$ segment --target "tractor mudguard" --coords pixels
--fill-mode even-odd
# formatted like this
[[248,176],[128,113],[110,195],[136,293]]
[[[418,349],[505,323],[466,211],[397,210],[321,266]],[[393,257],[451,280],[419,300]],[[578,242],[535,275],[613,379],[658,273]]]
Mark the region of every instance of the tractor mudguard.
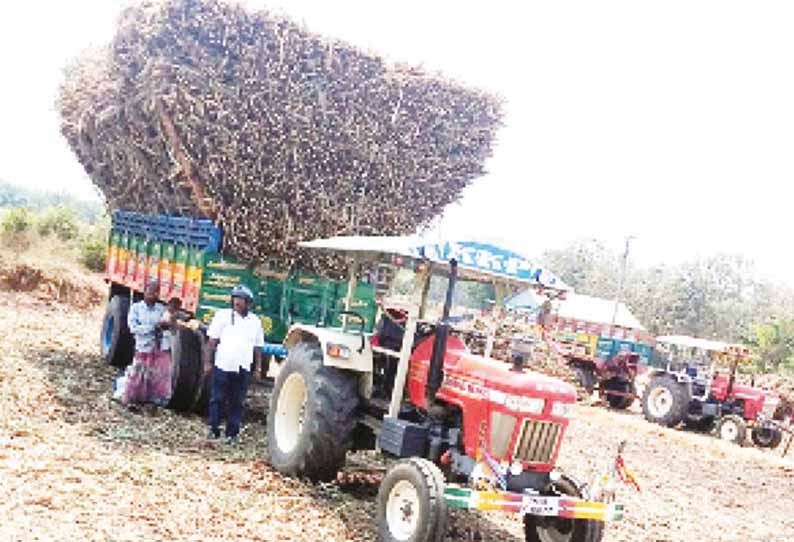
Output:
[[[363,373],[371,373],[373,369],[373,356],[370,341],[365,338],[362,342],[362,335],[351,332],[343,332],[337,329],[333,329],[301,324],[294,324],[290,329],[284,341],[284,345],[288,350],[303,341],[314,341],[319,343],[323,356],[323,364],[327,366],[350,370]],[[345,348],[328,348],[334,346],[340,346]]]

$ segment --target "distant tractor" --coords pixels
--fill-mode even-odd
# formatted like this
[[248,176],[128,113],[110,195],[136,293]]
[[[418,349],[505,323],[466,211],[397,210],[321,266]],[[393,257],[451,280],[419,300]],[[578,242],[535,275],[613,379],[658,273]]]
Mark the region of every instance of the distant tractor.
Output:
[[752,440],[759,447],[776,448],[780,443],[784,435],[775,419],[782,401],[776,394],[735,383],[738,366],[751,360],[749,350],[743,346],[682,336],[657,337],[658,350],[654,368],[647,374],[649,379],[642,398],[643,412],[646,420],[670,427],[683,423],[687,428],[703,431],[714,431],[723,440],[743,444],[750,428]]
[[[388,266],[412,283],[411,294],[388,295],[383,306],[387,308],[374,334],[367,333],[355,308],[350,303],[340,328],[301,324],[292,325],[284,342],[290,354],[279,364],[268,413],[267,436],[270,463],[282,474],[319,481],[333,480],[344,464],[347,451],[375,448],[393,460],[381,483],[377,498],[377,519],[380,541],[437,541],[445,539],[448,508],[496,510],[523,515],[526,541],[595,542],[602,540],[605,521],[621,519],[622,509],[607,492],[590,493],[590,489],[555,467],[575,399],[575,390],[564,382],[526,369],[521,362],[512,364],[471,354],[453,327],[456,287],[460,281],[493,282],[497,290],[528,285],[552,294],[565,288],[554,276],[514,253],[478,243],[420,244],[404,238],[342,237],[300,243],[306,249],[327,251],[351,260],[348,292],[355,292],[360,269]],[[431,301],[440,298],[445,299],[439,312]]]
[[646,365],[652,354],[654,340],[651,335],[643,330],[634,329],[569,319],[553,319],[551,325],[552,329],[548,336],[552,347],[576,373],[579,383],[589,395],[595,392],[612,408],[623,410],[629,408],[637,397],[635,382],[640,367]]

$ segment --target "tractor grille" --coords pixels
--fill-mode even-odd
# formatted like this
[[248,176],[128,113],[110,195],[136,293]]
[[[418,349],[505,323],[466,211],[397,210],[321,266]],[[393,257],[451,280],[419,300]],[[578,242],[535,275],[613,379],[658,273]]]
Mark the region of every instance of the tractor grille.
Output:
[[550,462],[556,447],[561,431],[561,424],[552,422],[525,419],[523,424],[517,447],[515,453],[514,458],[524,462],[545,464]]

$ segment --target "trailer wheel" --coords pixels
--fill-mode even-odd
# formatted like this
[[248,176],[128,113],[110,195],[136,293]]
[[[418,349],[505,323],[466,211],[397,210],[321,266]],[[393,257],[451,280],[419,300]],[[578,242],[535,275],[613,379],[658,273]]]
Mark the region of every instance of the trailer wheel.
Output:
[[319,345],[304,342],[291,349],[286,362],[279,372],[271,396],[267,419],[267,442],[271,465],[281,473],[293,477],[306,477],[313,481],[332,481],[344,464],[346,454],[352,446],[352,435],[357,422],[355,412],[358,405],[358,385],[355,373],[323,365]]
[[192,408],[193,412],[200,415],[204,416],[208,413],[211,379],[211,373],[205,374],[203,366],[207,344],[207,336],[202,332],[197,330],[196,335],[198,340],[199,352],[199,359],[198,374]]
[[134,351],[134,340],[127,326],[127,318],[129,307],[129,299],[115,294],[108,302],[103,322],[100,339],[100,346],[101,354],[105,361],[112,366],[120,368],[126,367],[132,362]]
[[197,387],[200,383],[203,370],[201,355],[201,345],[200,340],[196,333],[189,329],[178,327],[172,337],[171,351],[172,361],[172,394],[168,405],[171,409],[182,412],[190,411],[194,406]]
[[[525,542],[599,542],[603,539],[604,527],[603,522],[583,519],[571,519],[552,517],[544,517],[529,515],[524,516]],[[579,498],[583,496],[576,484],[570,479],[564,476],[560,480],[554,483],[554,487],[558,493]]]
[[444,495],[445,484],[443,475],[436,465],[424,458],[411,458],[397,463],[389,469],[381,482],[377,498],[377,520],[379,539],[384,542],[439,542],[446,538],[448,511]]
[[634,397],[628,397],[621,395],[614,395],[608,392],[634,393],[633,383],[617,378],[609,379],[601,386],[604,391],[608,403],[611,408],[623,410],[627,409],[634,403]]
[[580,384],[588,394],[592,394],[595,388],[596,378],[592,367],[584,364],[576,364],[574,367],[576,374]]
[[774,449],[782,443],[783,435],[781,430],[772,425],[764,424],[752,430],[751,435],[752,440],[758,447]]
[[652,377],[644,392],[642,400],[643,414],[648,421],[670,427],[675,427],[685,418],[689,403],[689,394],[687,388],[667,375],[659,375]]
[[717,435],[723,440],[741,445],[745,442],[747,429],[746,421],[737,415],[726,415],[719,420],[716,427]]

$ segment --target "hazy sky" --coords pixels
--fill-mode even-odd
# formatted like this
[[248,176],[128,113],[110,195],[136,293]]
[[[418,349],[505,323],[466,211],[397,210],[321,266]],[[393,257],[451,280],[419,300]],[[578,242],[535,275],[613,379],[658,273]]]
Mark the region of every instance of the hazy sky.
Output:
[[[628,233],[639,237],[632,245],[632,259],[642,263],[670,261],[721,251],[739,253],[755,259],[764,273],[794,285],[794,250],[789,248],[794,154],[794,2],[671,1],[579,2],[334,2],[283,0],[244,2],[254,7],[269,7],[304,22],[310,30],[337,37],[397,60],[418,64],[505,96],[508,115],[486,177],[476,182],[444,218],[444,236],[500,239],[536,254],[582,236],[600,238],[616,249]],[[3,3],[0,9],[0,149],[0,179],[91,195],[91,184],[60,137],[52,105],[63,65],[89,44],[109,41],[121,2],[105,1]]]

